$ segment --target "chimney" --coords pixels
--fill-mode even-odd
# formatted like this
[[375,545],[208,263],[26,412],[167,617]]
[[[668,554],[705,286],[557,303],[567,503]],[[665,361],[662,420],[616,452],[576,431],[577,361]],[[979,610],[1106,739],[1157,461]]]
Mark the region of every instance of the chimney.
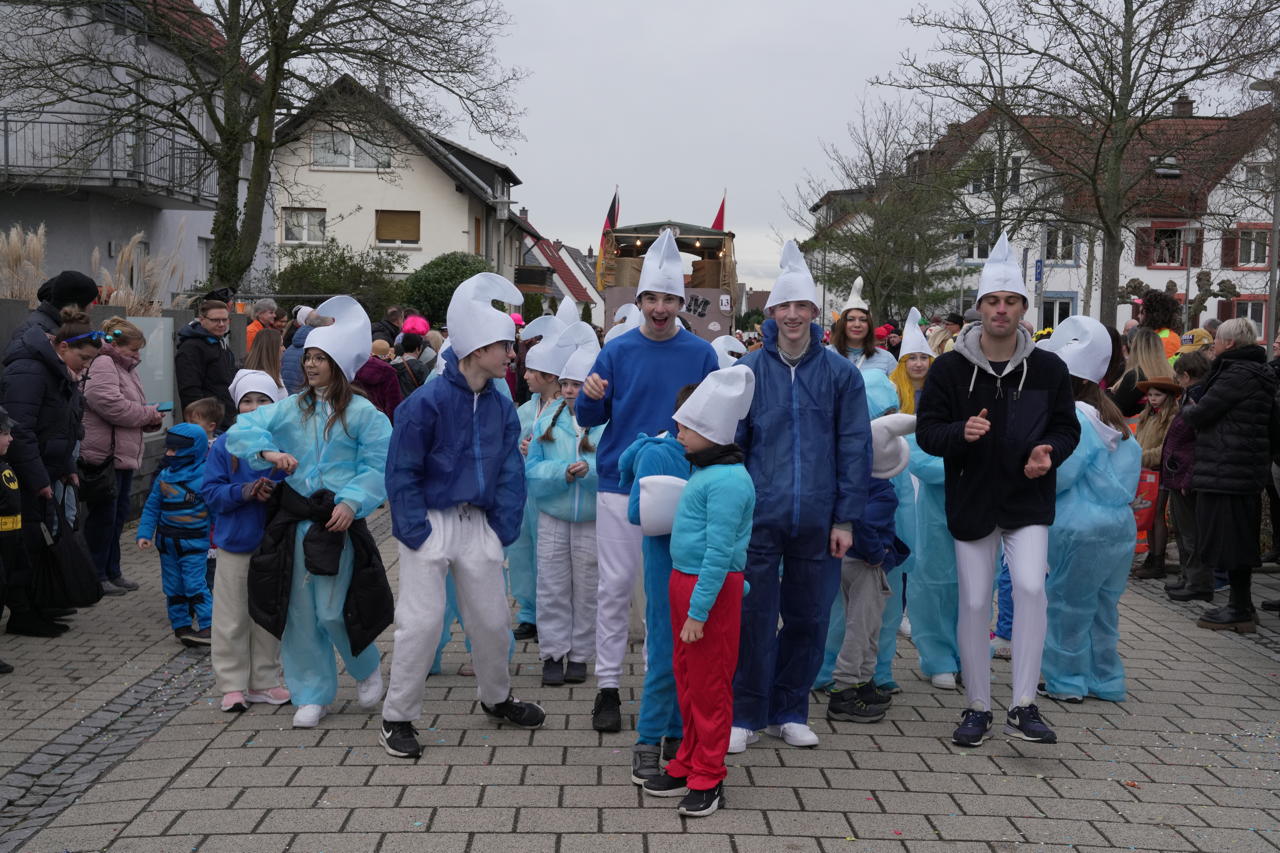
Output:
[[589,245],[586,253],[586,257],[590,259],[594,257],[594,247]]
[[563,242],[556,238],[553,242],[553,247],[557,253],[563,248]]
[[523,219],[528,219],[528,208],[523,206],[519,209],[519,216]]
[[1191,118],[1194,114],[1194,100],[1188,97],[1185,92],[1181,92],[1173,103],[1172,108],[1172,116],[1182,118]]

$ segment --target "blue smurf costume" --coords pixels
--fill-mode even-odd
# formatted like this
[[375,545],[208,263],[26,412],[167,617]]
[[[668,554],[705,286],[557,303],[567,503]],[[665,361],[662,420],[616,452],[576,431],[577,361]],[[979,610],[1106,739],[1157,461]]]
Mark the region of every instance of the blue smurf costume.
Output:
[[[331,370],[340,371],[327,388],[311,388],[280,402],[240,416],[226,435],[226,449],[258,471],[274,467],[261,456],[268,452],[288,453],[298,464],[280,489],[312,501],[322,492],[332,493],[332,506],[346,505],[357,520],[345,535],[334,574],[317,574],[311,569],[317,554],[307,541],[323,535],[312,520],[297,520],[292,539],[292,576],[281,643],[281,660],[295,707],[294,727],[315,727],[337,697],[336,651],[343,659],[347,671],[358,683],[358,698],[362,708],[376,707],[383,689],[378,648],[370,639],[351,637],[353,602],[378,594],[387,581],[379,559],[369,559],[366,539],[358,551],[354,541],[361,530],[367,536],[363,521],[387,499],[384,479],[391,428],[388,418],[363,396],[353,395],[343,411],[336,413],[328,395],[336,383],[352,381],[358,368],[368,360],[371,346],[371,324],[361,305],[349,296],[336,296],[317,306],[316,313],[335,322],[312,330],[306,342],[308,352],[316,350],[329,357]],[[276,506],[263,547],[271,540],[272,528],[282,522],[283,508]],[[378,613],[378,623],[366,625],[370,634],[390,619],[390,613]],[[251,608],[254,571],[251,567]]]
[[171,626],[179,637],[191,631],[194,614],[198,630],[203,631],[212,627],[212,598],[206,582],[207,555],[209,547],[209,511],[201,495],[209,439],[203,428],[191,423],[180,423],[168,430],[165,437],[166,451],[174,451],[172,456],[167,455],[167,465],[157,472],[139,521],[136,539],[153,541],[160,557],[162,581]]
[[[1041,668],[1048,696],[1074,702],[1089,696],[1119,702],[1126,698],[1125,671],[1117,649],[1119,629],[1118,602],[1126,587],[1136,538],[1136,527],[1130,504],[1136,491],[1141,465],[1141,446],[1128,432],[1103,422],[1096,407],[1077,399],[1076,409],[1081,431],[1080,443],[1058,470],[1056,516],[1049,533],[1048,626]],[[1077,382],[1077,392],[1095,390],[1111,359],[1111,340],[1105,328],[1093,318],[1072,316],[1059,323],[1050,338],[1039,344],[1060,356]]]

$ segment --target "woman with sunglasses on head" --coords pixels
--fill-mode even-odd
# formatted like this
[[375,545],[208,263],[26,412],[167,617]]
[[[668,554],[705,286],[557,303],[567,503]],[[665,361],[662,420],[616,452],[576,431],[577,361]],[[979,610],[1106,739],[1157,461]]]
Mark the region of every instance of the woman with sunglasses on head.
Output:
[[141,381],[136,372],[147,339],[139,328],[122,317],[112,317],[102,324],[103,346],[91,364],[84,379],[85,410],[84,419],[84,437],[79,456],[88,466],[100,466],[110,463],[110,476],[114,476],[115,498],[95,501],[85,494],[87,510],[85,537],[91,552],[104,595],[120,595],[139,587],[121,574],[119,538],[131,508],[131,488],[134,474],[141,466],[143,451],[143,433],[158,430],[164,417],[156,406],[147,404]]
[[[5,357],[0,402],[14,422],[12,444],[7,457],[16,474],[21,488],[23,529],[29,555],[37,566],[48,551],[41,529],[42,522],[56,536],[60,514],[74,525],[77,509],[76,488],[78,484],[76,459],[83,432],[82,421],[84,401],[78,385],[82,373],[101,350],[104,334],[90,327],[88,316],[77,308],[65,308],[61,315],[62,323],[51,339],[40,326],[32,325],[12,345]],[[69,628],[36,608],[30,598],[31,577],[8,576],[5,600],[11,611],[7,632],[42,637],[56,637]],[[55,512],[55,502],[63,507],[63,513]]]

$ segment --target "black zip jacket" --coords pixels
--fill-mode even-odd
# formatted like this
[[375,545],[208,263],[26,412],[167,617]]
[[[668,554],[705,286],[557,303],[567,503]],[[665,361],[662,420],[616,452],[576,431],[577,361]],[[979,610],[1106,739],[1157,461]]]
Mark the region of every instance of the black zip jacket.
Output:
[[1258,494],[1270,478],[1271,429],[1278,380],[1266,363],[1265,353],[1260,345],[1252,345],[1226,350],[1214,358],[1209,375],[1201,385],[1202,390],[1197,402],[1182,409],[1182,418],[1195,432],[1195,458],[1191,487],[1197,491],[1231,494]]
[[[394,621],[394,599],[377,545],[364,519],[356,519],[345,533],[331,533],[324,526],[333,512],[334,492],[322,489],[309,497],[303,496],[285,482],[276,489],[269,506],[269,519],[262,542],[251,558],[248,578],[250,615],[256,623],[278,638],[282,637],[287,619],[292,574],[296,570],[308,570],[318,575],[337,575],[345,537],[350,536],[354,550],[354,566],[352,580],[345,598],[343,613],[353,655],[358,655]],[[313,522],[303,541],[305,567],[294,566],[296,524],[307,519]]]
[[[937,358],[927,375],[917,410],[917,441],[922,451],[944,458],[946,510],[949,530],[955,539],[965,541],[983,538],[994,530],[1053,524],[1055,509],[1056,468],[1073,452],[1080,435],[1069,374],[1065,364],[1055,354],[1036,348],[1025,330],[1018,329],[1019,346],[999,377],[995,374],[978,345],[982,327],[977,324],[962,329],[954,350]],[[1034,446],[1049,444],[1052,468],[1042,477],[1028,480],[1023,470]],[[992,427],[986,435],[971,443],[964,440],[965,422],[985,408]]]

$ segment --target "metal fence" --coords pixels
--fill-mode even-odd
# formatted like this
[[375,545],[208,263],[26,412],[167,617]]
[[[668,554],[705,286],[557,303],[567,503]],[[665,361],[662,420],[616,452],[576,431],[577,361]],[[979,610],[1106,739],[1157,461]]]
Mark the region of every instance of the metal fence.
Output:
[[89,113],[46,111],[36,114],[14,110],[0,110],[0,176],[6,184],[32,183],[70,187],[85,185],[108,185],[182,197],[210,204],[216,197],[216,177],[212,162],[191,138],[170,129],[150,127],[141,121],[112,128],[103,117]]

